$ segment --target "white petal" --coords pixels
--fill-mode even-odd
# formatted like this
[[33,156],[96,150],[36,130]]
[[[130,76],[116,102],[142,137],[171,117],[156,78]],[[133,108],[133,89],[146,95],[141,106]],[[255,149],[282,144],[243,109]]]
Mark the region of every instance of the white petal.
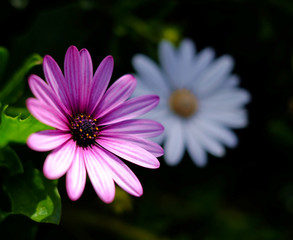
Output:
[[170,89],[163,74],[161,70],[155,62],[149,58],[143,55],[139,54],[138,54],[133,57],[133,58],[132,62],[134,67],[137,72],[140,79],[151,89],[159,89],[161,93],[161,94],[166,96],[170,94]]
[[205,120],[199,121],[197,123],[198,127],[204,132],[212,138],[213,138],[221,142],[229,147],[234,147],[238,144],[238,140],[236,135],[230,130],[223,126],[222,126],[215,122],[204,119]]
[[223,88],[230,87],[236,87],[240,84],[240,80],[238,76],[236,75],[230,75],[225,82],[225,83],[223,87]]
[[190,79],[191,77],[193,67],[194,69],[195,57],[195,53],[196,49],[195,48],[195,44],[189,39],[184,39],[181,43],[178,49],[178,54],[177,71],[179,76],[176,76],[181,78],[177,80],[178,86],[178,88],[183,88]]
[[227,78],[231,71],[234,65],[234,61],[233,60],[230,56],[227,55],[223,56],[218,59],[207,68],[205,70],[198,78],[198,83],[194,86],[193,90],[196,94],[197,96],[202,97],[210,94],[220,87]]
[[214,156],[221,157],[225,154],[225,150],[223,146],[215,139],[214,139],[206,134],[200,127],[198,124],[198,119],[195,118],[188,121],[187,122],[187,128],[195,138],[197,138],[198,141],[200,145],[204,148],[210,153],[214,155]]
[[171,43],[167,41],[164,40],[160,42],[159,47],[159,59],[163,70],[170,81],[170,85],[172,89],[176,89],[179,87],[178,83],[181,79],[178,67],[178,58],[175,50]]
[[199,79],[198,78],[201,73],[209,66],[214,58],[215,54],[213,49],[209,48],[205,48],[197,55],[195,61],[194,59],[193,67],[189,70],[190,72],[190,79],[187,80],[185,88],[189,88],[189,86],[193,86],[196,87],[196,84]]
[[227,89],[220,90],[209,96],[205,98],[201,99],[201,108],[206,110],[210,110],[220,112],[223,110],[227,110],[233,108],[233,109],[242,107],[244,105],[250,101],[251,97],[249,93],[246,90],[238,88],[225,88]]
[[178,57],[180,62],[182,62],[182,65],[190,64],[190,63],[193,59],[195,55],[196,49],[195,45],[192,40],[188,39],[184,39],[180,44],[180,45],[178,49]]
[[183,128],[183,124],[179,118],[173,117],[167,122],[166,121],[165,130],[165,142],[164,146],[165,154],[164,156],[167,164],[174,166],[178,164],[182,158],[185,150],[185,142],[184,137],[185,139]]
[[198,141],[196,136],[190,131],[189,132],[187,128],[186,135],[186,144],[188,152],[192,160],[196,165],[200,167],[204,167],[207,163],[207,155],[203,148]]
[[247,112],[245,110],[239,109],[231,109],[230,111],[228,110],[219,112],[215,111],[203,111],[201,112],[202,116],[202,118],[213,121],[217,122],[220,124],[222,124],[228,127],[235,128],[242,128],[247,126],[248,122],[247,116]]

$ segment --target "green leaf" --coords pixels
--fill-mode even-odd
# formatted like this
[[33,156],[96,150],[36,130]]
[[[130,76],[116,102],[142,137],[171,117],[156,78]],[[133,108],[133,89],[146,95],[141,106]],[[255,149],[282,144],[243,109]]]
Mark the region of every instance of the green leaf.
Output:
[[[60,222],[61,210],[61,201],[60,196],[57,189],[57,181],[52,181],[45,178],[41,172],[33,168],[25,169],[25,173],[12,177],[5,182],[3,186],[4,190],[8,195],[11,201],[11,212],[8,214],[20,214],[24,215],[37,222],[41,222],[58,224]],[[6,214],[2,214],[3,217],[7,216],[7,212]]]
[[2,222],[6,217],[10,215],[10,213],[8,212],[6,212],[0,209],[0,222]]
[[9,54],[7,49],[3,47],[0,47],[0,83],[1,81],[1,77],[2,77],[6,67],[8,59]]
[[36,132],[48,129],[52,129],[52,128],[40,122],[30,115],[30,116],[25,119],[21,120],[20,116],[14,117],[7,116],[5,113],[7,106],[2,110],[1,116],[2,114],[2,119],[0,127],[0,147],[4,147],[6,145],[10,142],[21,143],[23,144],[27,142],[26,141],[29,135],[35,132]]
[[9,147],[3,147],[5,148],[0,148],[0,167],[4,167],[9,171],[10,175],[15,175],[19,173],[23,173],[23,169],[22,164],[15,151]]
[[18,98],[22,93],[24,89],[25,80],[24,82],[24,80],[27,74],[34,66],[39,65],[42,63],[42,58],[39,54],[34,54],[26,60],[22,67],[12,76],[2,90],[0,90],[0,100],[3,104],[12,103],[18,99]]

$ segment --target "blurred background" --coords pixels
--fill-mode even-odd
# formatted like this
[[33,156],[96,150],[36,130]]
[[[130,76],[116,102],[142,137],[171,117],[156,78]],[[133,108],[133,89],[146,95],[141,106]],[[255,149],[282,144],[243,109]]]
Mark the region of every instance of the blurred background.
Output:
[[[172,239],[187,240],[191,239],[210,240],[288,240],[293,239],[293,87],[292,64],[293,42],[293,1],[287,0],[157,0],[99,0],[45,1],[29,0],[0,0],[0,45],[9,50],[9,61],[4,76],[12,74],[32,53],[49,54],[63,67],[65,52],[70,45],[76,45],[79,49],[87,48],[91,54],[95,69],[105,56],[112,55],[115,61],[113,81],[124,74],[134,72],[130,61],[135,53],[144,53],[157,61],[157,43],[164,38],[176,43],[187,37],[195,41],[198,51],[209,46],[214,47],[217,57],[227,53],[235,59],[234,73],[240,76],[242,87],[247,89],[252,95],[252,101],[247,107],[249,114],[249,127],[236,131],[239,138],[239,145],[234,149],[228,149],[225,157],[220,160],[210,155],[206,168],[197,168],[187,154],[178,166],[174,167],[167,166],[161,158],[161,168],[152,171],[129,164],[144,186],[144,195],[139,198],[132,197],[118,188],[114,203],[104,204],[96,195],[91,184],[87,184],[83,196],[76,202],[69,201],[66,193],[64,177],[58,181],[58,188],[62,202],[61,219],[60,224],[38,223],[22,215],[11,215],[0,223],[1,239]],[[24,144],[9,144],[23,162],[29,161],[40,171],[47,153],[33,152]],[[25,107],[25,99],[31,95],[25,76],[21,96],[10,105],[16,109]],[[42,66],[36,66],[31,72],[43,77]],[[5,76],[0,84],[6,85]]]

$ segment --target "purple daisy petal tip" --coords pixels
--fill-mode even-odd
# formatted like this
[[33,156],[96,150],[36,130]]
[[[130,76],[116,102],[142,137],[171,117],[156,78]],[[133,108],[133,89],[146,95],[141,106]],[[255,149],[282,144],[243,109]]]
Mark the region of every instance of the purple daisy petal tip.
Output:
[[71,45],[71,47],[70,45],[67,51],[69,50],[72,51],[78,51],[78,49],[75,45]]
[[78,52],[82,53],[80,52],[85,52],[89,53],[89,51],[85,48],[83,48]]
[[55,61],[50,55],[45,55],[43,58],[43,68],[45,73],[45,69],[49,67],[48,66],[50,65],[50,62]]
[[155,163],[153,170],[154,169],[156,169],[160,167],[160,162],[158,160],[156,165]]
[[152,98],[153,98],[154,103],[154,107],[155,107],[159,104],[160,100],[160,97],[157,95],[148,95]]
[[114,59],[112,55],[109,55],[105,57],[105,59],[109,59],[109,60],[114,62]]
[[128,76],[130,81],[132,81],[136,83],[137,81],[136,77],[132,74],[127,74],[124,76]]
[[108,198],[103,198],[102,201],[107,204],[109,204],[113,202],[114,200],[114,198],[112,197],[106,197]]
[[72,201],[76,201],[80,198],[82,194],[77,194],[73,192],[71,192],[67,190],[67,194],[69,199]]
[[110,55],[106,56],[101,62],[100,65],[104,64],[109,65],[113,68],[114,66],[114,59],[112,55]]
[[130,193],[135,197],[141,197],[143,194],[143,188],[141,188],[141,189],[135,192],[136,193]]

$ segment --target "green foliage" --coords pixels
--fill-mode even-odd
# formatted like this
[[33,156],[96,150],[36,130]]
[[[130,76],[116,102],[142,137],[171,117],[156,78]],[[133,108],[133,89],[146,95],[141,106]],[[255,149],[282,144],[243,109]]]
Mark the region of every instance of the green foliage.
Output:
[[1,84],[1,79],[5,70],[8,60],[8,58],[9,54],[7,49],[3,47],[0,47],[0,82]]
[[[30,165],[26,167],[24,172],[23,164],[17,154],[8,144],[13,143],[25,144],[28,136],[32,133],[50,128],[40,122],[30,115],[24,119],[20,117],[28,115],[27,109],[20,107],[15,107],[9,108],[6,106],[1,110],[0,127],[0,167],[1,173],[0,184],[2,184],[2,188],[10,200],[11,210],[6,210],[0,209],[0,221],[4,221],[8,216],[20,214],[28,217],[32,220],[38,222],[42,222],[58,224],[60,220],[61,208],[61,203],[59,194],[57,188],[57,181],[51,181],[46,179],[41,172]],[[32,54],[19,69],[15,71],[11,78],[7,82],[5,86],[0,91],[0,104],[14,103],[22,95],[26,81],[24,81],[28,73],[33,67],[42,63],[42,57],[36,54]],[[3,76],[8,62],[8,50],[0,46],[0,80]],[[9,116],[7,112],[12,115],[16,117]],[[3,199],[0,200],[1,204],[3,204]]]
[[[0,101],[3,105],[8,103],[12,103],[16,101],[24,91],[25,78],[28,73],[34,66],[39,65],[42,63],[42,58],[41,56],[37,54],[32,54],[24,63],[12,76],[4,87],[0,91]],[[0,50],[0,62],[3,58],[4,63],[6,63],[7,56],[6,58],[4,53],[3,52],[1,57],[1,49]],[[1,78],[1,73],[5,70],[1,68],[0,68],[0,76]],[[4,52],[6,50],[2,50]]]
[[[41,172],[29,166],[26,168],[24,173],[13,177],[7,178],[3,186],[4,190],[8,195],[11,201],[11,212],[8,213],[2,212],[2,218],[6,217],[12,214],[22,214],[28,217],[37,222],[41,222],[58,224],[60,220],[61,208],[61,202],[59,194],[57,188],[57,181],[51,181],[46,179]],[[1,211],[0,213],[0,220],[1,218]]]
[[32,133],[51,128],[36,120],[34,117],[30,116],[25,119],[21,119],[20,116],[14,117],[7,116],[5,112],[7,108],[7,105],[2,111],[1,115],[0,136],[1,134],[0,143],[0,147],[4,147],[6,145],[10,142],[20,143],[23,144],[25,143],[28,136]]
[[3,147],[5,148],[0,148],[0,167],[6,168],[8,171],[10,175],[15,175],[19,173],[23,173],[23,169],[22,164],[19,158],[15,152],[14,150],[9,147]]

